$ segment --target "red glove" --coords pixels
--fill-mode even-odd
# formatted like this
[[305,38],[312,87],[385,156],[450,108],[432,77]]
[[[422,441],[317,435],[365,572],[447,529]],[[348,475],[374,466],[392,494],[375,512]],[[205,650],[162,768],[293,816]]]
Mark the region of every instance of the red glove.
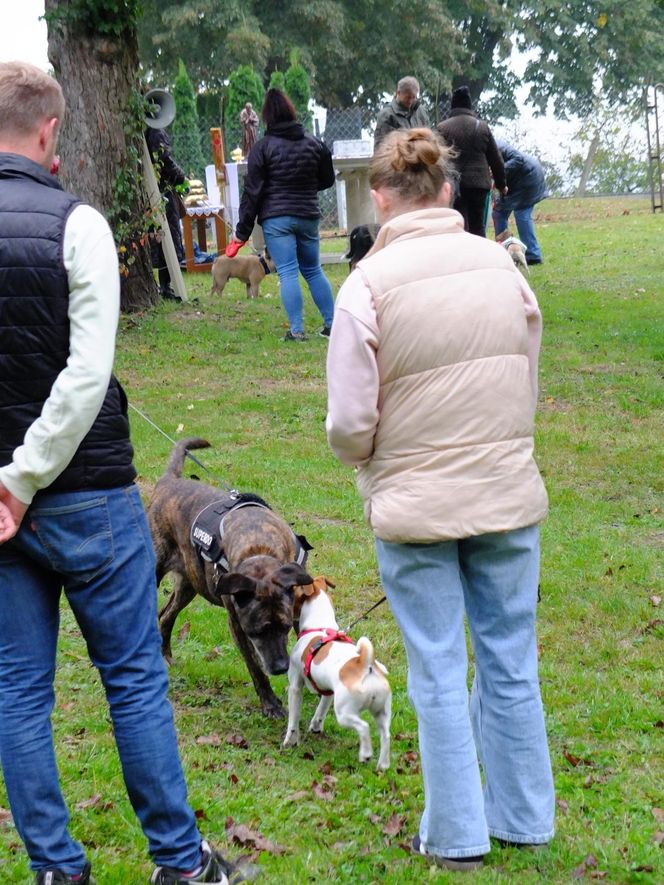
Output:
[[234,238],[232,238],[230,243],[226,246],[225,253],[227,257],[232,258],[236,256],[240,248],[242,248],[246,243],[246,241],[240,241]]

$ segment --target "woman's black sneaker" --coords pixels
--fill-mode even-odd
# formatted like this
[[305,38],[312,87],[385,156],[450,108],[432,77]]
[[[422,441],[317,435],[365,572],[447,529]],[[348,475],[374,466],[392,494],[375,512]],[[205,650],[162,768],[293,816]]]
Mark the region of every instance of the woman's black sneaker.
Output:
[[483,864],[483,855],[455,858],[447,858],[440,855],[433,855],[426,852],[422,847],[419,835],[417,835],[412,839],[411,846],[413,853],[429,858],[435,865],[441,868],[461,872],[471,872],[480,868]]

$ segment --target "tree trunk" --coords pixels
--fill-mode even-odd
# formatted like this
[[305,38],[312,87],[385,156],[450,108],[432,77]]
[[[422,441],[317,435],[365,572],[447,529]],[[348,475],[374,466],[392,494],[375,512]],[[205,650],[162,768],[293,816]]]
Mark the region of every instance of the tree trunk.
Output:
[[575,195],[582,198],[585,194],[587,185],[592,169],[595,157],[600,144],[601,134],[600,130],[596,129],[591,142],[590,143],[580,178]]
[[[120,36],[83,33],[63,20],[48,25],[48,56],[65,96],[67,109],[58,147],[61,158],[60,176],[64,187],[95,207],[106,217],[118,218],[116,180],[119,171],[127,171],[131,181],[142,182],[138,136],[125,132],[125,125],[131,117],[131,97],[138,84],[138,55],[135,29],[126,31]],[[123,244],[135,260],[121,278],[121,309],[127,311],[143,310],[157,303],[158,294],[152,271],[147,238],[142,235],[149,203],[143,186],[139,184],[138,192],[129,199],[131,205],[123,206],[122,216],[126,219],[136,219],[138,236]],[[46,14],[66,10],[70,4],[61,0],[45,0]]]

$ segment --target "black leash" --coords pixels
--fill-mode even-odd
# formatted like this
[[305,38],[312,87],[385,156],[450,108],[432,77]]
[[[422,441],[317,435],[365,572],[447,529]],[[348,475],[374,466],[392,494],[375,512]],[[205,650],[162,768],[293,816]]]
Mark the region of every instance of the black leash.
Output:
[[372,606],[363,614],[350,624],[343,632],[348,634],[352,628],[358,623],[362,620],[366,618],[370,613],[384,602],[386,601],[386,596],[383,596],[379,601]]
[[[185,449],[185,456],[187,457],[209,474],[220,485],[228,491],[235,491],[226,482],[217,476],[203,463],[187,449]],[[145,414],[130,402],[127,404],[144,419],[149,424],[174,445],[178,442],[173,439]]]

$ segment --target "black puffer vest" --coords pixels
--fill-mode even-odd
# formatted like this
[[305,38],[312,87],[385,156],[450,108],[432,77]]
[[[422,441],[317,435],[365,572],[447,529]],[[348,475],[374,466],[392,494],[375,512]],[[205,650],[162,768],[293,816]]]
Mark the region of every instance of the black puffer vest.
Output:
[[[63,243],[66,220],[79,201],[62,189],[57,181],[36,163],[16,154],[0,153],[0,467],[10,463],[15,449],[21,444],[30,425],[37,419],[59,373],[64,369],[69,355],[68,282],[63,257]],[[136,474],[132,462],[133,452],[129,438],[126,395],[113,376],[98,417],[66,468],[45,491],[58,492],[121,486],[131,482]]]

